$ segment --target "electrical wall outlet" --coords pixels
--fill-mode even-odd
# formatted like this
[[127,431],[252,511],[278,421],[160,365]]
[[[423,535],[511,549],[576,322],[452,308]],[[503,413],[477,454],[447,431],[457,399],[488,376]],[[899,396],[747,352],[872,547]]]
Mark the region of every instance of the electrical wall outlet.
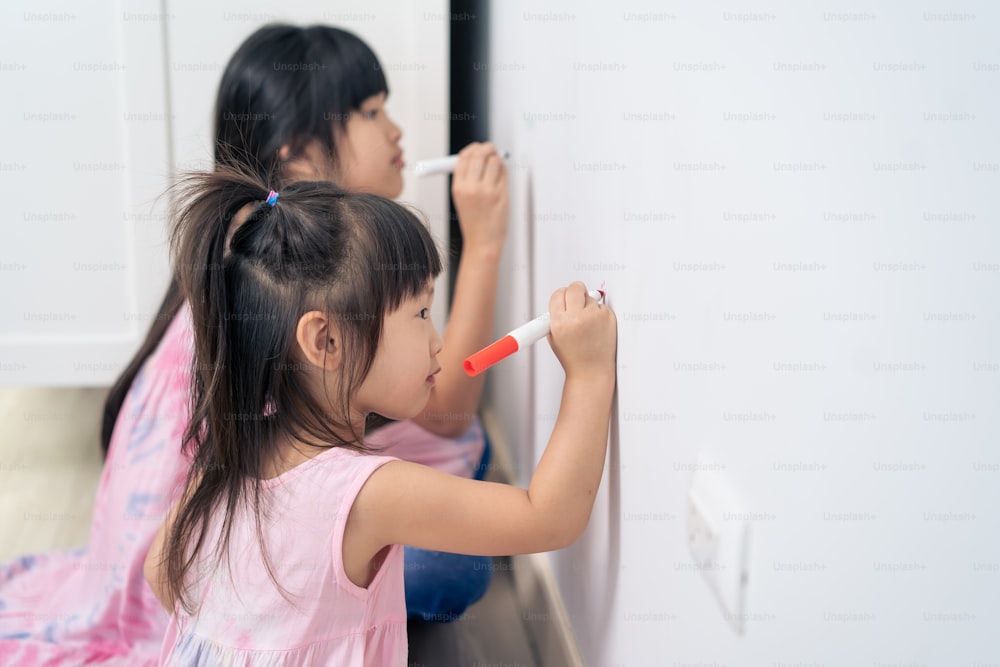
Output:
[[749,574],[748,570],[749,524],[743,505],[719,466],[703,455],[699,460],[688,496],[686,516],[687,540],[692,557],[722,609],[724,616],[738,634],[744,634],[746,616],[745,603]]

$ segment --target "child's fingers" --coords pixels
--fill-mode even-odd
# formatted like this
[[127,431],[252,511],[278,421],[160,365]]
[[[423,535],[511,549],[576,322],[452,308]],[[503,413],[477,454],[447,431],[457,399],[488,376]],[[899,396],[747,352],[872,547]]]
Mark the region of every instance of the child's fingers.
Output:
[[485,160],[489,156],[493,154],[498,154],[498,151],[494,145],[490,142],[481,142],[472,144]]
[[[481,180],[488,184],[498,183],[505,170],[505,165],[496,147],[491,142],[476,143],[474,142],[465,147],[462,152],[468,151],[468,159],[466,175],[475,180]],[[493,169],[492,165],[496,160],[499,168]],[[476,165],[481,162],[481,169]]]
[[484,182],[488,184],[494,184],[500,181],[501,172],[504,167],[503,162],[498,153],[494,152],[486,157],[483,175]]
[[470,144],[459,151],[459,159],[454,172],[454,176],[455,180],[464,180],[467,176],[469,165],[469,156],[475,144]]
[[550,296],[549,311],[550,315],[554,313],[566,311],[566,288],[559,288]]
[[588,296],[586,288],[583,282],[577,281],[570,284],[566,289],[565,301],[567,310],[576,310],[584,308],[587,304],[587,298]]
[[498,183],[506,176],[507,168],[506,162],[498,149],[490,143],[485,143],[489,151],[488,156],[488,160],[491,164],[495,160],[498,167],[494,175],[491,171],[485,174],[487,183],[494,184]]
[[465,159],[466,161],[465,179],[472,181],[477,181],[482,179],[483,172],[485,165],[485,157],[484,152],[479,145],[473,144],[469,146],[469,153]]

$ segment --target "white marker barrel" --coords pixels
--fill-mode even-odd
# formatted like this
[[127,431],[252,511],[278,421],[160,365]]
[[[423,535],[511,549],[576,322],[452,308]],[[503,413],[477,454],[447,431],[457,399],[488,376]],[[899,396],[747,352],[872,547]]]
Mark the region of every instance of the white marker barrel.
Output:
[[508,335],[516,340],[518,345],[519,350],[533,344],[548,334],[550,330],[550,314],[547,312],[543,314],[511,331]]
[[450,173],[454,171],[458,161],[458,155],[453,155],[445,157],[427,160],[423,160],[416,163],[414,170],[415,175],[419,176],[432,175],[442,173]]
[[[418,161],[414,167],[414,174],[418,176],[425,176],[446,173],[451,173],[455,170],[459,157],[457,154],[445,157]],[[506,161],[509,157],[509,153],[505,152],[501,152],[501,156]]]

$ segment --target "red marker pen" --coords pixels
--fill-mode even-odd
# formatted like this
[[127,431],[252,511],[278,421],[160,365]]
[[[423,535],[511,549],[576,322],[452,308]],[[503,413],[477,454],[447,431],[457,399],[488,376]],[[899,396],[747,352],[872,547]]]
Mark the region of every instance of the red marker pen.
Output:
[[[546,313],[515,329],[499,340],[464,360],[464,369],[469,376],[475,376],[505,358],[547,336],[550,329],[550,314]],[[588,295],[599,301],[604,299],[605,294],[604,290],[590,290]]]

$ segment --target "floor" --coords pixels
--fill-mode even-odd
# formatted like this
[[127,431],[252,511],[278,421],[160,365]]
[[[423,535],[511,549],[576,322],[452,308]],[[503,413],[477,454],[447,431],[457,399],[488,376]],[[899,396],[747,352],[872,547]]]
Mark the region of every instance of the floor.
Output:
[[[0,563],[22,554],[84,546],[87,540],[95,494],[103,463],[97,438],[105,389],[0,388]],[[493,581],[486,595],[454,622],[443,624],[410,622],[410,667],[495,664],[534,667],[537,663],[516,601],[509,567],[504,559],[497,559]]]

